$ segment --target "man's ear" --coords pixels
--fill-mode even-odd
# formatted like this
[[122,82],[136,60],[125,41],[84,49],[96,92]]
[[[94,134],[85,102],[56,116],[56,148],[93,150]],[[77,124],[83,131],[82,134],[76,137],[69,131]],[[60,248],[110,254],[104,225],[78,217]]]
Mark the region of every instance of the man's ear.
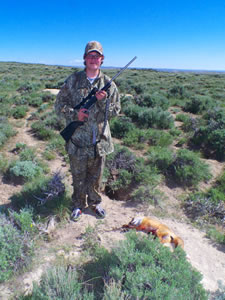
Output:
[[104,60],[104,55],[102,55],[101,66],[103,64]]

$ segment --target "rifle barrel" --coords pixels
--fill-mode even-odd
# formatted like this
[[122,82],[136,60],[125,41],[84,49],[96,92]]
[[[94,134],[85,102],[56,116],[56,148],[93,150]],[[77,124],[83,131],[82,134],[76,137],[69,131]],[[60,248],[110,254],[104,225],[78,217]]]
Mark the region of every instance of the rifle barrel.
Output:
[[114,75],[110,81],[110,83],[120,75],[124,70],[128,68],[128,67],[137,57],[136,55],[132,60],[125,65],[116,75]]

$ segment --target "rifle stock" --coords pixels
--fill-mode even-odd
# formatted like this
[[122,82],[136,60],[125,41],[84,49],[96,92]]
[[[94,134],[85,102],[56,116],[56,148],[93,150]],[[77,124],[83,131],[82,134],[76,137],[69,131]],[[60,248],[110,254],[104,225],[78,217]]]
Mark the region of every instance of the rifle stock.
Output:
[[81,121],[74,121],[72,122],[60,132],[60,134],[64,139],[67,143],[68,142],[75,131],[78,127],[83,125],[85,123]]
[[[79,110],[81,108],[89,109],[96,103],[97,99],[95,95],[96,91],[97,93],[97,89],[98,88],[94,87],[87,97],[84,98],[79,104],[74,107],[75,110]],[[84,122],[80,121],[74,121],[72,122],[60,132],[60,134],[64,139],[67,143],[69,141],[76,129],[84,124]],[[132,60],[115,75],[101,90],[102,90],[106,91],[111,85],[112,81],[116,79],[124,70],[128,68],[128,67],[137,57],[135,56]]]

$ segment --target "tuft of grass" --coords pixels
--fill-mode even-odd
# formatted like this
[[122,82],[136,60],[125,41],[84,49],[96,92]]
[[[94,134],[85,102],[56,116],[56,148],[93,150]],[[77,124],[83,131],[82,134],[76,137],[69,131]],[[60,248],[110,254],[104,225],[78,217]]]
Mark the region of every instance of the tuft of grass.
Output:
[[219,244],[224,244],[225,246],[225,232],[222,232],[216,229],[216,228],[211,226],[207,231],[207,232],[206,236],[212,240]]
[[[24,217],[21,215],[25,212],[20,212],[22,213],[17,214],[17,220],[21,220],[19,222],[20,226],[22,224],[21,228],[18,228],[15,224],[12,219],[8,218],[4,214],[0,213],[0,282],[3,282],[7,280],[14,274],[17,272],[21,272],[23,268],[29,265],[33,253],[33,249],[34,245],[30,235],[26,230],[19,230],[24,228],[25,221],[23,223]],[[31,222],[30,217],[28,222]]]
[[90,300],[94,300],[93,294],[92,292],[88,292],[85,284],[82,284],[81,280],[77,271],[66,267],[60,266],[54,267],[49,267],[43,275],[42,274],[41,280],[39,285],[35,282],[34,282],[32,294],[27,296],[20,296],[19,299],[22,300],[28,299],[32,300],[39,299],[47,300],[68,299],[77,299]]
[[16,131],[14,130],[12,126],[5,117],[0,117],[0,148],[6,143],[9,138],[15,135],[16,135]]

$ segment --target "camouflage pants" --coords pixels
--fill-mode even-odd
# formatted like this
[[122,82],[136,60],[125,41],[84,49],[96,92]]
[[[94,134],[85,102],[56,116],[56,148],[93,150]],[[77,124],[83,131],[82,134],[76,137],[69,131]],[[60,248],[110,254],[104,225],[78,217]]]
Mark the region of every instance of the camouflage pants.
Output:
[[99,193],[103,171],[105,163],[105,156],[98,156],[95,158],[87,156],[81,156],[81,157],[73,155],[69,155],[71,171],[73,180],[73,187],[74,191],[72,196],[73,200],[74,206],[78,208],[83,208],[87,206],[87,203],[90,207],[92,205],[96,205],[101,202],[101,197]]

